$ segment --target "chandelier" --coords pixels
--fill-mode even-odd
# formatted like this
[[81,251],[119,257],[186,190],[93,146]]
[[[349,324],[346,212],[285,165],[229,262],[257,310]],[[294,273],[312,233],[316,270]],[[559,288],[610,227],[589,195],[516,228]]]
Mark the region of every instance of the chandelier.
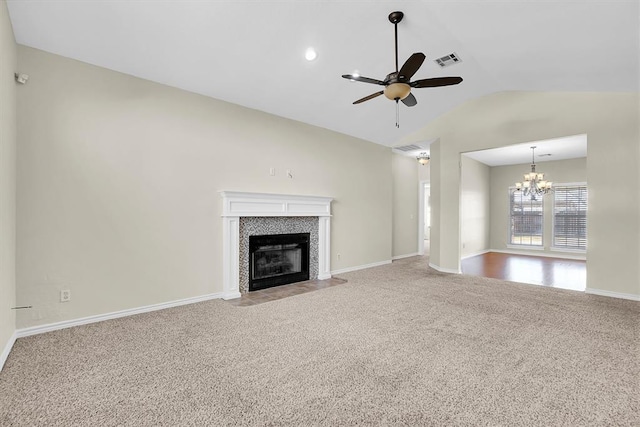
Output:
[[523,182],[515,182],[516,191],[523,191],[524,196],[531,195],[543,195],[552,191],[552,182],[544,180],[544,173],[536,172],[535,158],[534,154],[536,146],[532,146],[532,157],[531,172],[524,174],[524,178]]
[[424,153],[421,153],[416,157],[419,163],[424,166],[425,165],[429,162],[430,158],[430,157],[426,152],[422,152]]

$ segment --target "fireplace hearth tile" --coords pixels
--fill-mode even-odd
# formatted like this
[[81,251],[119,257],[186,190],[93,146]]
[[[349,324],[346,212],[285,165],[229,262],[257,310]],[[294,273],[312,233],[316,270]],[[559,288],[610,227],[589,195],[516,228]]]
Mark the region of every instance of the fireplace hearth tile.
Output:
[[227,303],[239,307],[246,307],[260,304],[302,294],[340,285],[348,282],[343,279],[333,277],[333,278],[322,280],[313,280],[286,285],[279,286],[251,292],[243,293],[241,297],[236,299],[226,300]]

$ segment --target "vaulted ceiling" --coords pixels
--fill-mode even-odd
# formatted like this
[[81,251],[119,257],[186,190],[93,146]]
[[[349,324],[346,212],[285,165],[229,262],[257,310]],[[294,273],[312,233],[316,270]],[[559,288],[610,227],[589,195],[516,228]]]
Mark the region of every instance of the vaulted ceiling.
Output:
[[[18,43],[92,64],[390,146],[427,123],[468,100],[499,91],[516,90],[541,91],[639,91],[639,1],[480,1],[320,1],[316,0],[278,1],[178,1],[66,0],[44,1],[8,0],[8,4],[14,32]],[[342,79],[341,74],[354,73],[381,80],[394,69],[394,30],[387,17],[394,10],[404,11],[405,19],[398,25],[400,66],[413,52],[424,52],[428,58],[413,79],[457,75],[465,80],[457,86],[412,89],[419,103],[410,108],[400,104],[400,128],[395,127],[395,103],[381,96],[358,105],[351,105],[355,100],[379,90],[379,86]],[[455,51],[463,62],[441,69],[433,60]],[[312,45],[319,56],[312,62],[305,60],[304,53]]]

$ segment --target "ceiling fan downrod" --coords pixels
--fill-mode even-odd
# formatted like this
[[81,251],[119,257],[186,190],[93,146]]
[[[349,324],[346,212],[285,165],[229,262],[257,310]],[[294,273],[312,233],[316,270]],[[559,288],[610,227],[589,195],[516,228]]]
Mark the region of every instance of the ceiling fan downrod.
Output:
[[398,33],[397,24],[402,21],[404,14],[400,11],[396,11],[390,13],[388,17],[389,21],[394,24],[395,40],[395,68],[397,74],[399,70],[398,61]]
[[[404,14],[400,11],[394,11],[389,14],[388,18],[390,22],[394,24],[395,46],[395,65],[396,75],[399,71],[398,58],[398,29],[397,24],[402,21]],[[399,128],[399,98],[397,97],[395,98],[396,108],[396,128]]]

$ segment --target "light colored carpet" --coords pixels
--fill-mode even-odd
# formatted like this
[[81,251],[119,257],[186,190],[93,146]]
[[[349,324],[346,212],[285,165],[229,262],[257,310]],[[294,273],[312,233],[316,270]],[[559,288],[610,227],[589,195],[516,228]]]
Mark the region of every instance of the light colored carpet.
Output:
[[328,425],[640,425],[639,303],[476,277],[441,274],[427,268],[425,258],[410,258],[389,265],[342,275],[349,283],[250,307],[239,307],[217,300],[18,339],[0,376],[0,422],[2,426],[220,425],[297,426]]

